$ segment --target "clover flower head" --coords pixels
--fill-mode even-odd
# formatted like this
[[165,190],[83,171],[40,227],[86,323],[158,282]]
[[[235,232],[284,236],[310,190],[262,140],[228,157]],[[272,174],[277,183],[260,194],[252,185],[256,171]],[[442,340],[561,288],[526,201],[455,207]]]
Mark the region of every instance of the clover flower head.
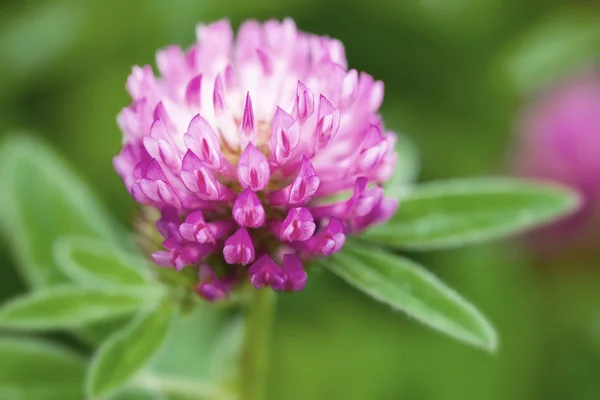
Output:
[[569,218],[547,229],[542,230],[537,238],[536,246],[540,251],[540,255],[553,255],[557,252],[586,251],[596,249],[600,232],[600,186],[597,181],[600,174],[600,74],[593,70],[570,76],[564,81],[551,87],[526,109],[515,153],[515,167],[518,174],[529,177],[551,180],[568,186],[579,192],[583,201],[583,206],[578,212]]
[[343,45],[338,40],[300,32],[291,19],[281,21],[248,21],[242,24],[236,38],[227,20],[198,26],[196,43],[186,52],[175,45],[159,51],[156,59],[160,77],[155,76],[150,66],[134,67],[126,86],[133,102],[119,114],[118,122],[124,136],[123,148],[113,162],[128,191],[139,204],[159,210],[161,215],[155,226],[163,238],[163,249],[152,254],[154,261],[161,266],[180,269],[190,265],[197,269],[199,278],[197,293],[211,301],[224,297],[246,278],[257,288],[268,286],[278,291],[297,291],[305,287],[307,276],[302,263],[316,257],[326,257],[342,249],[346,238],[390,217],[396,209],[396,202],[383,197],[382,184],[390,178],[396,159],[393,145],[396,135],[385,131],[378,112],[383,96],[383,84],[365,73],[348,70]]

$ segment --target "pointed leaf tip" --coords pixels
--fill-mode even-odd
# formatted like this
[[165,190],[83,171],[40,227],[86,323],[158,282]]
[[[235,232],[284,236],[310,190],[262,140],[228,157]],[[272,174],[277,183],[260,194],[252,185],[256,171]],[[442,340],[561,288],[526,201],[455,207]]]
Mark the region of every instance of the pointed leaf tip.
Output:
[[101,287],[107,285],[117,285],[130,286],[138,288],[151,285],[151,279],[148,272],[146,261],[140,257],[126,254],[113,245],[94,238],[75,236],[67,236],[57,240],[54,245],[54,260],[64,274],[74,281],[89,286]]
[[554,184],[513,179],[457,179],[445,181],[427,183],[415,186],[402,200],[398,211],[387,223],[369,230],[362,236],[365,240],[385,244],[393,247],[420,250],[450,248],[502,238],[521,233],[552,222],[580,208],[581,200],[578,194],[566,188]]
[[142,313],[126,328],[112,337],[100,347],[89,368],[86,385],[87,391],[91,398],[96,398],[112,393],[127,384],[147,363],[163,344],[168,334],[174,310],[173,304],[165,301],[159,308]]
[[23,330],[54,330],[84,327],[95,322],[112,320],[132,313],[150,303],[157,301],[161,292],[147,288],[135,290],[130,288],[90,288],[66,285],[62,285],[33,292],[29,294],[14,298],[2,304],[0,308],[0,328]]
[[428,326],[465,343],[494,352],[498,344],[496,332],[487,319],[473,306],[423,267],[408,259],[395,255],[375,246],[354,239],[339,253],[332,256],[326,261],[319,261],[323,266],[329,269],[350,284],[375,299],[405,313]]

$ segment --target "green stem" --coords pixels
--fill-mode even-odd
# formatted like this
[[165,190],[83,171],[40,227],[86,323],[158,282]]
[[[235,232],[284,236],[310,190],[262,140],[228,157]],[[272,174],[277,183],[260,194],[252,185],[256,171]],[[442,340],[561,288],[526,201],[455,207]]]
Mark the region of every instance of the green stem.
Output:
[[244,311],[244,323],[245,334],[240,363],[240,385],[240,398],[246,400],[264,400],[266,396],[267,377],[269,366],[271,339],[275,310],[275,294],[269,287],[259,290],[252,290]]

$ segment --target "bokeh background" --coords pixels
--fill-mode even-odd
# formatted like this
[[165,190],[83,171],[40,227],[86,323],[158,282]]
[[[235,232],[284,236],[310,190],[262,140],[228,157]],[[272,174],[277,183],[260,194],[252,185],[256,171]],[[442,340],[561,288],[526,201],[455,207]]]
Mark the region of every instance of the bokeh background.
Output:
[[[114,118],[129,101],[123,85],[132,65],[154,63],[154,51],[171,43],[188,44],[194,40],[194,24],[227,16],[236,27],[242,20],[293,17],[301,29],[342,39],[351,66],[386,82],[383,116],[388,127],[410,136],[419,147],[422,161],[420,180],[513,173],[511,162],[522,115],[547,89],[600,59],[600,4],[591,0],[230,0],[51,0],[3,0],[0,5],[0,135],[29,133],[43,138],[61,152],[124,226],[129,226],[137,209],[111,166],[111,158],[119,151],[121,138]],[[457,250],[413,255],[468,299],[475,303],[497,327],[501,342],[499,353],[491,355],[455,342],[375,303],[327,274],[313,275],[305,292],[280,298],[270,388],[270,399],[399,399],[422,400],[506,399],[525,400],[600,399],[600,258],[589,254],[582,258],[566,250],[555,257],[539,258],[524,238]],[[5,243],[0,241],[0,300],[25,290]]]

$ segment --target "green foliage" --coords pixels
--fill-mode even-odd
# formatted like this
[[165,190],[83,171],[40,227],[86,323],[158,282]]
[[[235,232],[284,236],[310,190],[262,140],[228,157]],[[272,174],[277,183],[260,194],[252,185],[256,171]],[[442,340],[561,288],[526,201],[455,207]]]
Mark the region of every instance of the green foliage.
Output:
[[[0,231],[6,238],[20,272],[30,286],[36,289],[43,289],[69,281],[62,269],[73,272],[73,263],[57,266],[58,260],[53,255],[55,242],[63,236],[84,235],[92,240],[100,238],[105,250],[111,245],[130,248],[129,239],[113,224],[112,217],[105,211],[85,184],[53,150],[42,142],[26,134],[5,139],[0,148],[0,179],[3,183],[3,189],[0,193]],[[124,303],[118,306],[109,299],[110,307],[103,310],[95,309],[90,320],[86,319],[82,322],[68,321],[69,315],[56,315],[62,310],[51,310],[50,320],[44,316],[40,321],[31,324],[29,318],[36,313],[44,312],[35,299],[44,299],[45,295],[55,296],[57,291],[33,295],[31,303],[24,299],[20,306],[26,306],[18,312],[34,312],[24,319],[11,313],[11,320],[2,322],[14,327],[40,329],[64,327],[63,322],[72,327],[88,325],[100,314],[103,321],[135,312],[135,305],[140,306],[140,299],[131,299],[132,294],[124,293]],[[96,343],[114,329],[108,324],[99,329],[95,323],[92,331],[81,329],[75,333],[88,342]],[[65,302],[85,296],[85,291],[73,288],[67,289],[58,288],[58,299],[53,296],[53,301]],[[76,312],[77,304],[69,304],[68,312]],[[81,305],[83,312],[92,299]],[[103,290],[99,295],[107,300]],[[82,278],[81,267],[77,278]],[[111,255],[117,250],[108,250]]]
[[131,286],[135,287],[150,285],[149,269],[144,259],[126,254],[113,245],[105,243],[93,238],[77,237],[66,237],[58,239],[54,247],[55,261],[63,273],[73,281],[92,286],[115,285]]
[[[129,101],[123,89],[125,74],[133,63],[152,63],[155,48],[171,43],[189,44],[194,36],[192,25],[227,15],[236,26],[242,18],[292,15],[300,28],[339,37],[344,42],[351,67],[369,72],[386,83],[385,107],[391,105],[390,118],[399,118],[398,129],[414,138],[421,147],[426,179],[482,174],[502,168],[517,105],[513,97],[495,93],[499,84],[527,97],[598,57],[598,10],[593,1],[579,1],[580,11],[570,12],[574,5],[566,0],[499,0],[350,1],[345,3],[343,13],[336,1],[285,3],[269,0],[243,5],[237,0],[192,2],[179,0],[172,2],[134,0],[120,3],[59,0],[54,5],[9,1],[1,8],[0,48],[7,57],[0,67],[0,125],[4,127],[28,127],[48,136],[81,170],[125,224],[130,220],[132,203],[110,166],[110,157],[119,149],[119,133],[112,116]],[[599,337],[597,311],[598,295],[594,264],[583,285],[574,281],[566,293],[559,290],[579,274],[570,263],[568,273],[531,268],[529,257],[512,255],[514,248],[495,245],[418,255],[423,262],[487,312],[502,337],[502,351],[493,357],[449,341],[359,295],[328,273],[311,273],[307,289],[300,294],[280,295],[270,399],[370,398],[531,400],[535,399],[598,398],[598,342],[587,343]],[[64,267],[51,253],[55,239],[71,235],[97,237],[102,244],[122,235],[98,232],[109,216],[90,224],[80,210],[93,213],[97,202],[81,202],[85,207],[71,207],[73,189],[57,184],[44,165],[31,169],[41,156],[37,143],[14,158],[12,149],[0,151],[0,228],[9,242],[0,249],[13,254],[21,275],[37,289],[65,281]],[[172,326],[178,333],[168,338],[157,359],[151,360],[152,373],[143,372],[134,382],[144,388],[119,393],[119,400],[167,400],[209,398],[225,399],[212,387],[201,382],[208,376],[207,358],[220,332],[220,309],[199,306],[188,318],[178,316]],[[0,379],[0,400],[81,399],[81,388],[45,395],[58,382],[52,370],[37,374],[40,363],[21,355],[32,377],[20,390]],[[21,290],[7,276],[14,265],[5,258],[0,287],[3,297]],[[168,270],[159,270],[161,281],[187,285],[196,277]],[[114,275],[89,276],[79,271],[77,284],[93,285],[106,283]],[[404,198],[409,185],[386,184],[386,194]],[[89,327],[102,338],[115,329],[102,321]],[[13,361],[0,351],[0,372]],[[6,165],[18,158],[27,168],[6,169]],[[20,196],[9,208],[4,200],[15,192]],[[500,64],[502,82],[489,72]],[[66,202],[58,210],[53,200],[59,196]],[[399,166],[394,180],[409,169]],[[27,188],[32,170],[37,178]],[[45,389],[23,391],[25,386]],[[587,311],[578,313],[575,303]],[[82,183],[71,173],[77,187]],[[81,371],[71,374],[81,380]],[[549,286],[549,274],[556,281]],[[326,277],[328,286],[318,282]],[[484,248],[489,251],[474,258]]]
[[[419,255],[423,265],[435,270],[435,274],[483,311],[498,332],[500,344],[494,355],[443,336],[437,332],[366,296],[328,271],[313,270],[302,296],[280,296],[278,307],[278,316],[273,353],[273,386],[269,399],[293,400],[342,398],[350,400],[376,399],[465,400],[477,399],[496,400],[538,400],[544,399],[561,400],[558,396],[542,397],[538,395],[539,382],[530,378],[542,374],[544,364],[539,357],[550,352],[545,338],[550,320],[554,321],[556,304],[547,304],[548,314],[537,306],[547,298],[540,297],[539,270],[533,270],[511,245],[494,243],[461,250],[443,251]],[[338,386],[330,382],[344,382]],[[507,384],[508,377],[515,380]]]
[[89,288],[65,285],[36,291],[26,295],[15,298],[3,304],[0,310],[0,328],[35,330],[47,330],[83,327],[95,322],[111,320],[132,313],[150,303],[158,301],[160,294],[158,290],[144,289],[132,289],[127,287]]
[[[63,1],[51,2],[53,3],[40,4],[36,7],[32,7],[26,12],[20,12],[5,21],[0,28],[0,53],[8,55],[0,67],[0,86],[5,85],[9,87],[27,80],[31,75],[39,70],[40,65],[50,66],[73,45],[82,26],[82,7],[78,4],[68,4]],[[9,75],[14,79],[6,79]],[[30,28],[35,25],[35,29]]]
[[496,349],[497,339],[493,328],[477,309],[421,266],[406,258],[394,255],[380,248],[352,240],[345,246],[344,251],[334,255],[327,263],[323,262],[330,270],[354,286],[377,300],[403,311],[411,317],[427,325],[459,340],[492,351]]
[[423,250],[455,247],[500,238],[519,233],[552,221],[573,211],[579,206],[579,199],[573,192],[561,187],[546,184],[504,179],[486,179],[476,180],[462,179],[427,183],[416,186],[401,202],[398,212],[391,220],[366,232],[363,237],[368,240],[399,248]]
[[10,400],[14,399],[33,400],[77,399],[83,398],[83,381],[86,364],[84,358],[69,350],[49,342],[30,338],[1,337],[0,342],[0,398]]
[[210,358],[210,367],[211,377],[216,381],[221,382],[225,385],[234,381],[236,377],[237,373],[245,330],[242,317],[237,317],[228,322],[221,330],[219,336],[213,346]]
[[81,234],[104,239],[109,242],[116,243],[123,242],[123,235],[115,230],[111,218],[84,184],[54,152],[43,143],[26,136],[18,136],[5,140],[0,149],[0,180],[2,187],[0,194],[0,227],[8,242],[23,276],[32,287],[38,288],[64,282],[66,279],[53,261],[52,249],[55,239],[66,235]]
[[560,10],[544,18],[524,35],[519,37],[517,42],[509,49],[501,60],[503,70],[513,88],[520,94],[527,94],[541,89],[545,86],[559,80],[571,71],[576,70],[590,61],[595,61],[600,55],[600,14],[583,8]]
[[237,349],[236,342],[240,335],[238,319],[226,324],[223,312],[214,306],[215,304],[197,303],[193,311],[188,314],[178,313],[170,323],[172,334],[168,335],[165,342],[142,372],[135,380],[136,385],[154,393],[162,393],[171,400],[229,400],[227,384],[235,383],[228,380],[238,372],[238,366],[233,364]]
[[169,331],[174,309],[173,304],[165,301],[160,307],[141,314],[125,329],[112,337],[100,347],[91,364],[87,381],[87,390],[90,396],[99,397],[116,390],[129,382],[143,367],[164,342]]
[[178,313],[171,323],[172,331],[177,333],[167,337],[166,342],[155,357],[150,362],[147,369],[156,375],[175,376],[192,380],[196,380],[208,377],[211,372],[208,355],[215,351],[215,343],[219,341],[223,334],[223,323],[224,317],[223,313],[212,305],[198,302],[189,314]]
[[145,388],[146,392],[152,393],[156,396],[170,400],[236,400],[237,397],[229,395],[220,391],[218,387],[214,384],[197,379],[193,380],[187,379],[182,379],[176,376],[164,376],[142,373],[136,379],[136,386]]
[[164,396],[154,391],[137,388],[127,388],[110,397],[109,396],[110,400],[178,400],[168,397]]

